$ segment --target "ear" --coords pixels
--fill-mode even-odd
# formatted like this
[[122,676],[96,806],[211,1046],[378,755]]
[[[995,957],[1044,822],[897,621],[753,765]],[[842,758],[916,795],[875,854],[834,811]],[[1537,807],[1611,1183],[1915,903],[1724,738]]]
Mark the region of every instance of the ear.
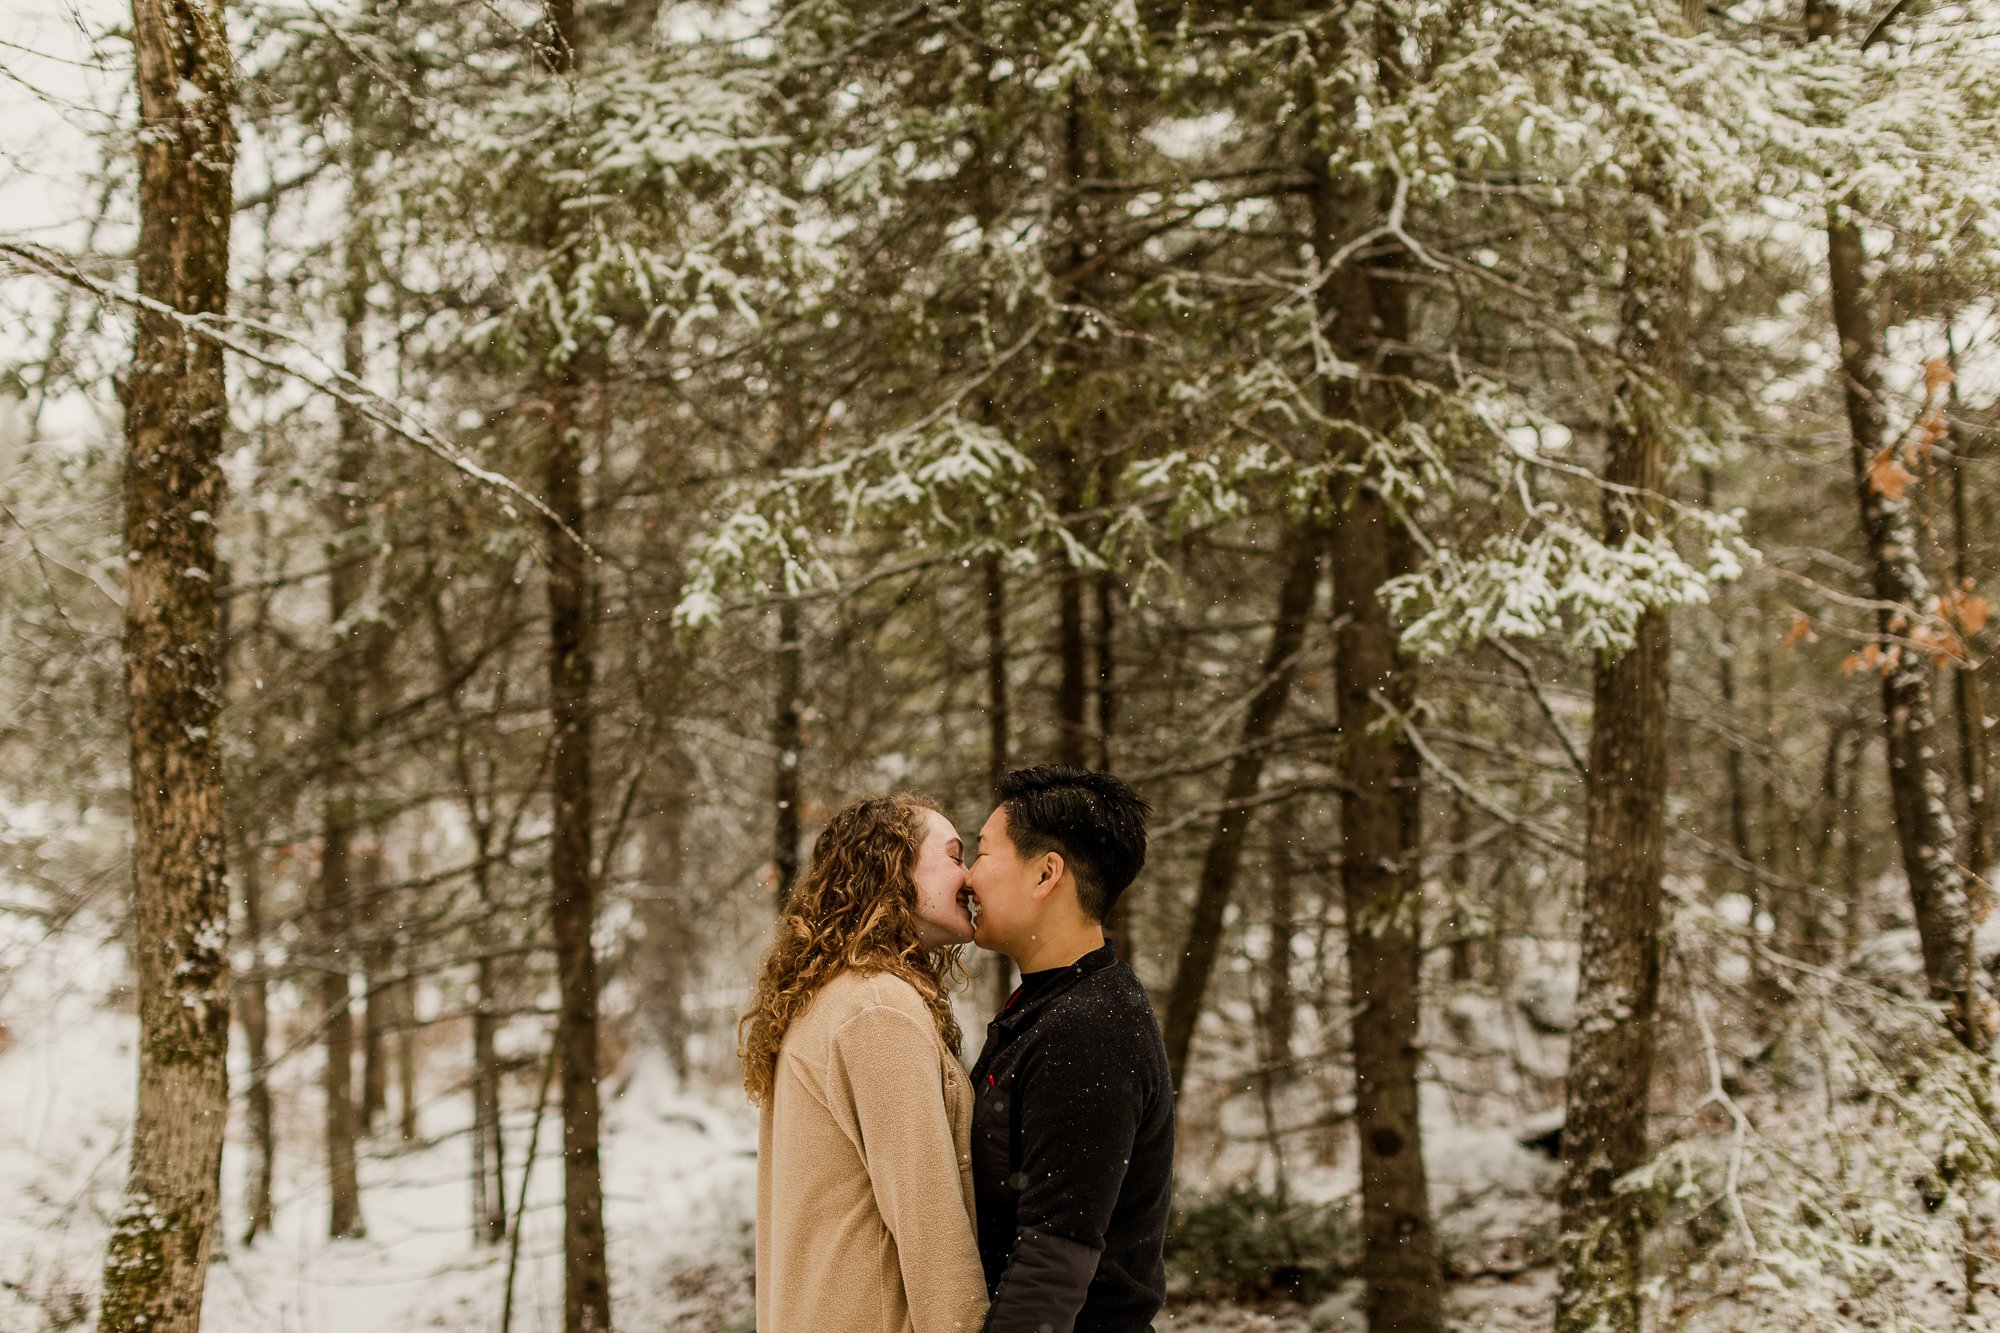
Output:
[[1049,852],[1044,855],[1037,883],[1030,893],[1033,900],[1039,903],[1045,901],[1063,881],[1068,870],[1061,853]]

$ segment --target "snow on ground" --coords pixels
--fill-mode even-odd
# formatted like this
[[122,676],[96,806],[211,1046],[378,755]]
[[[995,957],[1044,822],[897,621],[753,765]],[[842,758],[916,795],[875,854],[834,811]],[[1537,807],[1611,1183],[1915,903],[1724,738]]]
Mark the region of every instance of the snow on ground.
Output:
[[[369,1141],[362,1166],[365,1239],[325,1240],[326,1190],[316,1151],[318,1106],[312,1055],[282,1066],[274,1081],[280,1149],[275,1227],[252,1246],[241,1243],[249,1150],[236,1121],[224,1159],[225,1237],[210,1281],[204,1327],[211,1333],[398,1333],[402,1330],[498,1330],[508,1254],[470,1239],[469,1106],[455,1052],[433,1047],[426,1057],[420,1145],[405,1151],[388,1136]],[[75,921],[57,935],[21,918],[0,921],[0,1196],[18,1202],[0,1215],[0,1328],[17,1333],[85,1326],[91,1313],[106,1220],[120,1200],[133,1091],[135,1021],[124,989],[124,951],[103,929]],[[683,1089],[661,1062],[644,1055],[608,1083],[604,1182],[616,1312],[622,1327],[724,1333],[750,1330],[749,1250],[753,1213],[755,1118],[724,1089],[710,1097]],[[1434,1154],[1446,1234],[1460,1236],[1466,1271],[1510,1271],[1533,1246],[1509,1248],[1506,1236],[1534,1226],[1549,1167],[1502,1132],[1461,1130],[1438,1140]],[[560,1170],[552,1152],[559,1131],[553,1105],[542,1123],[516,1282],[513,1330],[538,1333],[560,1328]],[[1312,1308],[1205,1305],[1169,1310],[1158,1323],[1164,1333],[1362,1329],[1358,1287],[1352,1282]],[[1545,1324],[1549,1293],[1545,1269],[1517,1278],[1474,1278],[1454,1293],[1459,1328],[1502,1332]],[[534,1110],[536,1070],[508,1086],[509,1207],[514,1206]],[[1331,1190],[1349,1185],[1337,1170],[1301,1180]]]
[[[314,1152],[312,1068],[300,1063],[278,1081],[280,1156],[274,1231],[250,1247],[241,1243],[248,1148],[234,1124],[224,1161],[225,1241],[210,1280],[203,1327],[210,1333],[389,1333],[426,1329],[498,1330],[507,1262],[506,1249],[475,1246],[470,1237],[468,1098],[452,1091],[456,1072],[426,1070],[443,1093],[422,1107],[422,1146],[399,1152],[388,1139],[373,1141],[361,1167],[367,1238],[335,1242],[324,1239],[327,1196]],[[133,1095],[135,1018],[117,998],[124,958],[114,943],[80,923],[45,939],[39,926],[0,916],[0,1080],[0,1196],[13,1204],[0,1213],[0,1328],[17,1333],[80,1327],[89,1317],[107,1219],[120,1200]],[[643,1060],[609,1091],[605,1141],[606,1223],[621,1326],[725,1333],[750,1327],[747,1272],[754,1174],[754,1118],[682,1091],[665,1068]],[[561,1328],[559,1128],[552,1105],[543,1124],[522,1241],[513,1324],[517,1333]],[[536,1089],[512,1086],[507,1120],[509,1208],[517,1199]]]
[[[252,1246],[241,1242],[249,1148],[235,1120],[224,1158],[225,1237],[211,1278],[204,1326],[211,1333],[380,1333],[499,1329],[508,1253],[471,1240],[469,1112],[459,1051],[439,1046],[426,1051],[420,1144],[407,1150],[385,1135],[365,1145],[362,1175],[365,1239],[325,1240],[327,1198],[318,1144],[314,1056],[282,1064],[273,1082],[280,1145],[274,1228]],[[0,1196],[18,1203],[0,1215],[0,1328],[16,1333],[79,1327],[89,1321],[106,1220],[120,1202],[133,1093],[136,1021],[129,1008],[122,947],[102,928],[77,920],[55,935],[27,919],[0,916]],[[724,1333],[751,1329],[749,1263],[754,1181],[755,1117],[725,1089],[708,1096],[682,1088],[664,1064],[645,1054],[607,1083],[604,1184],[615,1306],[622,1327]],[[1508,1130],[1454,1126],[1435,1135],[1430,1154],[1448,1252],[1461,1283],[1452,1296],[1457,1327],[1502,1333],[1547,1323],[1549,1275],[1538,1263],[1553,1165],[1518,1145]],[[551,1105],[541,1127],[515,1286],[514,1333],[561,1327],[559,1124]],[[1362,1329],[1358,1286],[1351,1282],[1314,1307],[1198,1305],[1167,1311],[1158,1326],[1181,1333]],[[539,1072],[529,1069],[508,1085],[508,1198],[516,1206]],[[1312,1194],[1352,1189],[1351,1161],[1299,1171],[1297,1185]],[[1425,1109],[1442,1121],[1455,1120],[1444,1101]]]

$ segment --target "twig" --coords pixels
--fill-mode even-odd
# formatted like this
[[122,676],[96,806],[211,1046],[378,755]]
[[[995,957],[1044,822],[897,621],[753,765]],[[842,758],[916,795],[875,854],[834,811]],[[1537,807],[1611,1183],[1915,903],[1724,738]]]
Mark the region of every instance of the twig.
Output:
[[516,1204],[511,1234],[499,1333],[511,1333],[514,1294],[530,1178],[534,1165],[549,1092],[559,1055],[560,1045],[556,1035],[552,1034],[537,1098]]
[[1431,749],[1413,722],[1378,692],[1374,692],[1373,697],[1378,706],[1401,727],[1426,768],[1436,773],[1477,808],[1548,847],[1572,857],[1581,857],[1582,849],[1573,842],[1550,830],[1540,827],[1536,821],[1512,811],[1477,790]]
[[[601,564],[603,557],[539,498],[508,477],[479,465],[411,410],[382,396],[346,371],[327,362],[320,353],[298,337],[269,324],[243,316],[189,314],[138,292],[119,288],[86,275],[65,257],[43,247],[0,240],[0,252],[31,270],[78,287],[101,299],[175,321],[189,332],[258,365],[294,379],[352,409],[387,432],[424,450],[474,481],[528,506]],[[326,377],[316,377],[224,331],[231,326],[252,331],[304,353],[319,364]]]
[[1529,659],[1515,646],[1503,638],[1489,635],[1489,642],[1516,667],[1566,754],[1575,772],[1581,777],[1588,773],[1587,761],[1574,740],[1564,728],[1544,691]]
[[1710,1076],[1710,1091],[1696,1109],[1712,1103],[1720,1105],[1730,1116],[1734,1125],[1730,1155],[1725,1173],[1724,1192],[1743,1241],[1753,1260],[1758,1256],[1758,1247],[1740,1197],[1739,1182],[1743,1152],[1749,1131],[1748,1118],[1736,1101],[1726,1092],[1715,1040],[1699,987],[1690,983],[1689,994],[1702,1041],[1704,1060]]

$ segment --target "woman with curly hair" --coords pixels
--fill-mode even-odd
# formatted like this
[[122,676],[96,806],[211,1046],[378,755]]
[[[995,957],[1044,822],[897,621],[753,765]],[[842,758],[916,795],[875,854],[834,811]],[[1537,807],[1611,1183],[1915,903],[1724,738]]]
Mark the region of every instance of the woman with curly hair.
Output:
[[964,897],[963,848],[955,828],[932,801],[908,794],[859,800],[833,815],[815,842],[809,867],[787,901],[739,1035],[746,1089],[760,1109],[756,1259],[757,1328],[762,1333],[979,1333],[988,1300],[974,1230],[969,1140],[974,1095],[958,1056],[961,1036],[946,993],[959,947],[974,934]]

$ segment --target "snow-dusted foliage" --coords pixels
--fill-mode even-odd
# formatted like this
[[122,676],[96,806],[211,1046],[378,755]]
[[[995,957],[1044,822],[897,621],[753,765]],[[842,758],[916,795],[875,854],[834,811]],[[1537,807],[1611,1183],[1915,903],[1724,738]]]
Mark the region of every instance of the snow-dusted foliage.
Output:
[[2000,1201],[2000,1132],[1993,1065],[1955,1042],[1934,1006],[1884,988],[1871,976],[1843,974],[1763,950],[1757,968],[1763,996],[1783,999],[1782,1011],[1747,1028],[1742,1019],[1757,1012],[1742,992],[1743,936],[1720,915],[1685,901],[1679,906],[1671,949],[1680,973],[1675,1002],[1696,1038],[1683,1065],[1687,1106],[1655,1160],[1621,1185],[1652,1197],[1664,1223],[1656,1294],[1663,1317],[1695,1329],[1776,1325],[1804,1330],[1878,1328],[1912,1332],[1966,1324],[1976,1310],[1964,1284],[1976,1278]]

